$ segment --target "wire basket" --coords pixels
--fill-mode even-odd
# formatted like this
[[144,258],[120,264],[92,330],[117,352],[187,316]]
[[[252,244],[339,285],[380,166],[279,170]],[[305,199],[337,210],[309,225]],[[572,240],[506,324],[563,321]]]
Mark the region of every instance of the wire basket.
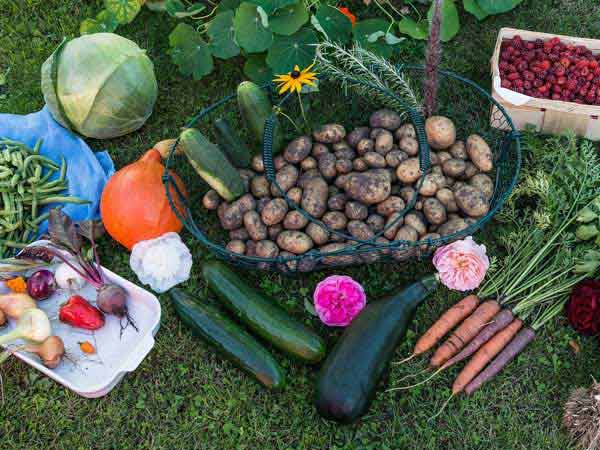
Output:
[[[299,255],[291,255],[266,258],[235,253],[225,248],[228,237],[227,231],[223,230],[214,212],[203,209],[201,197],[210,188],[187,166],[176,167],[175,143],[167,159],[163,180],[171,207],[189,232],[215,255],[231,263],[245,267],[279,271],[284,273],[307,272],[319,269],[389,260],[404,261],[428,256],[438,247],[473,234],[487,223],[503,205],[516,183],[521,165],[520,136],[503,107],[478,85],[452,72],[440,71],[437,114],[451,118],[457,127],[457,139],[464,139],[471,134],[478,134],[486,140],[493,152],[494,170],[490,175],[495,183],[488,213],[469,224],[467,228],[455,233],[413,241],[381,239],[385,232],[418,206],[418,196],[416,192],[393,222],[367,239],[358,239],[344,229],[334,230],[307,212],[287,196],[275,179],[276,170],[272,150],[273,120],[275,113],[266,121],[263,139],[262,153],[265,176],[287,202],[289,211],[296,210],[306,218],[309,224],[314,223],[326,230],[334,242]],[[417,134],[421,172],[426,174],[431,170],[430,151],[425,134],[424,119],[421,112],[409,106],[393,92],[379,89],[379,96],[362,95],[331,80],[320,80],[319,91],[302,96],[302,109],[296,95],[278,96],[269,84],[262,87],[270,94],[287,142],[302,134],[298,129],[303,127],[307,135],[313,126],[329,123],[342,123],[347,131],[367,124],[370,113],[383,108],[382,99],[388,99],[396,105],[405,105],[403,110],[396,109],[404,118],[405,123],[412,123]],[[208,136],[212,137],[212,122],[218,118],[226,118],[249,144],[251,140],[238,111],[235,93],[203,109],[185,126],[198,128]],[[402,70],[415,85],[424,80],[424,68],[415,66],[402,66]],[[170,173],[174,168],[183,179],[191,195],[187,198],[181,193]],[[174,195],[181,206],[175,208]],[[414,189],[419,191],[420,183]]]

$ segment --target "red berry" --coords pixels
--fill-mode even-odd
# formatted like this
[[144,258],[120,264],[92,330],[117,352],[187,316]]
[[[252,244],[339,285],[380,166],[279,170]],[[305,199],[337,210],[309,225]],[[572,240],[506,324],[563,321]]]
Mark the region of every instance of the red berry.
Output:
[[501,81],[501,87],[506,88],[511,88],[512,85],[510,81],[505,79]]
[[540,63],[540,67],[544,70],[548,70],[551,66],[551,62],[550,61],[546,59]]
[[507,77],[508,80],[513,81],[519,79],[520,77],[519,73],[515,72],[511,73],[509,73],[509,75]]
[[595,69],[599,67],[600,65],[600,64],[597,60],[593,59],[589,61],[588,67],[591,69]]
[[532,87],[532,82],[527,80],[523,82],[523,86],[525,90],[530,90]]
[[555,93],[553,93],[551,98],[554,100],[560,100],[561,98],[561,96],[559,94]]
[[567,81],[566,77],[562,76],[561,76],[559,77],[558,77],[556,82],[557,82],[558,85],[564,85]]
[[535,48],[535,44],[532,42],[527,42],[526,44],[526,48],[529,50],[531,50]]
[[532,81],[535,79],[535,75],[533,72],[526,70],[523,73],[523,78],[526,80]]
[[537,79],[535,80],[534,80],[532,84],[533,84],[534,87],[539,87],[543,85],[543,82],[541,80]]
[[545,94],[548,90],[547,86],[543,85],[539,87],[538,86],[538,91],[543,94],[544,92]]

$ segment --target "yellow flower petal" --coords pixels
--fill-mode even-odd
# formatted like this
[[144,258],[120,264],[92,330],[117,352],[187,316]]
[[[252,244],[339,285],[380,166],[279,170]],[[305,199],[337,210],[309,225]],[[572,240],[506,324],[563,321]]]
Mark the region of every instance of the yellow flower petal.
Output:
[[303,68],[302,73],[307,73],[315,64],[315,62],[313,62],[313,63],[304,69]]
[[294,67],[294,71],[298,71],[299,73],[300,70],[298,65],[295,65]]

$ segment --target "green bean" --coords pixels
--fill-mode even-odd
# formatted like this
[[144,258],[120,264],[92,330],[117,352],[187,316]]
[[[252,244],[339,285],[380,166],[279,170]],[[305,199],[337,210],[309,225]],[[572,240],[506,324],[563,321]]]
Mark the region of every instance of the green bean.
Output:
[[18,173],[16,175],[15,173],[11,179],[10,184],[14,189],[18,183],[21,177]]
[[32,151],[34,154],[38,154],[40,150],[43,140],[41,138],[37,140]]
[[48,197],[40,200],[38,205],[46,205],[54,203],[61,203],[82,204],[87,204],[92,203],[88,200],[86,200],[75,197],[63,196],[57,196],[53,197]]
[[33,162],[35,161],[41,164],[54,169],[58,171],[59,167],[55,162],[48,158],[41,155],[29,155],[25,160],[23,164],[26,170],[29,165]]

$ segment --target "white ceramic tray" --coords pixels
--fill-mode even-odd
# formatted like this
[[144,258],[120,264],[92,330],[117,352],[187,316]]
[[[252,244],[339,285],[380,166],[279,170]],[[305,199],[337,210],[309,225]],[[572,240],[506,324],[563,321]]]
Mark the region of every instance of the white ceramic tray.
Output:
[[[154,336],[160,327],[161,309],[160,304],[156,296],[104,268],[106,278],[125,289],[128,294],[127,304],[130,316],[134,319],[139,332],[129,325],[120,336],[120,326],[118,317],[107,315],[105,326],[94,332],[80,329],[64,324],[58,320],[58,309],[72,294],[81,295],[94,304],[96,297],[95,289],[87,284],[82,290],[72,293],[60,290],[47,300],[38,302],[38,307],[46,312],[51,321],[53,333],[63,339],[68,357],[55,369],[49,369],[42,365],[37,356],[30,353],[17,351],[15,356],[81,396],[89,398],[101,397],[107,394],[119,383],[126,373],[134,371],[148,354],[154,345]],[[97,353],[88,357],[80,350],[78,342],[89,341],[96,347]],[[0,336],[15,326],[14,320],[8,326],[0,329]],[[6,287],[2,286],[1,292],[9,291]]]

